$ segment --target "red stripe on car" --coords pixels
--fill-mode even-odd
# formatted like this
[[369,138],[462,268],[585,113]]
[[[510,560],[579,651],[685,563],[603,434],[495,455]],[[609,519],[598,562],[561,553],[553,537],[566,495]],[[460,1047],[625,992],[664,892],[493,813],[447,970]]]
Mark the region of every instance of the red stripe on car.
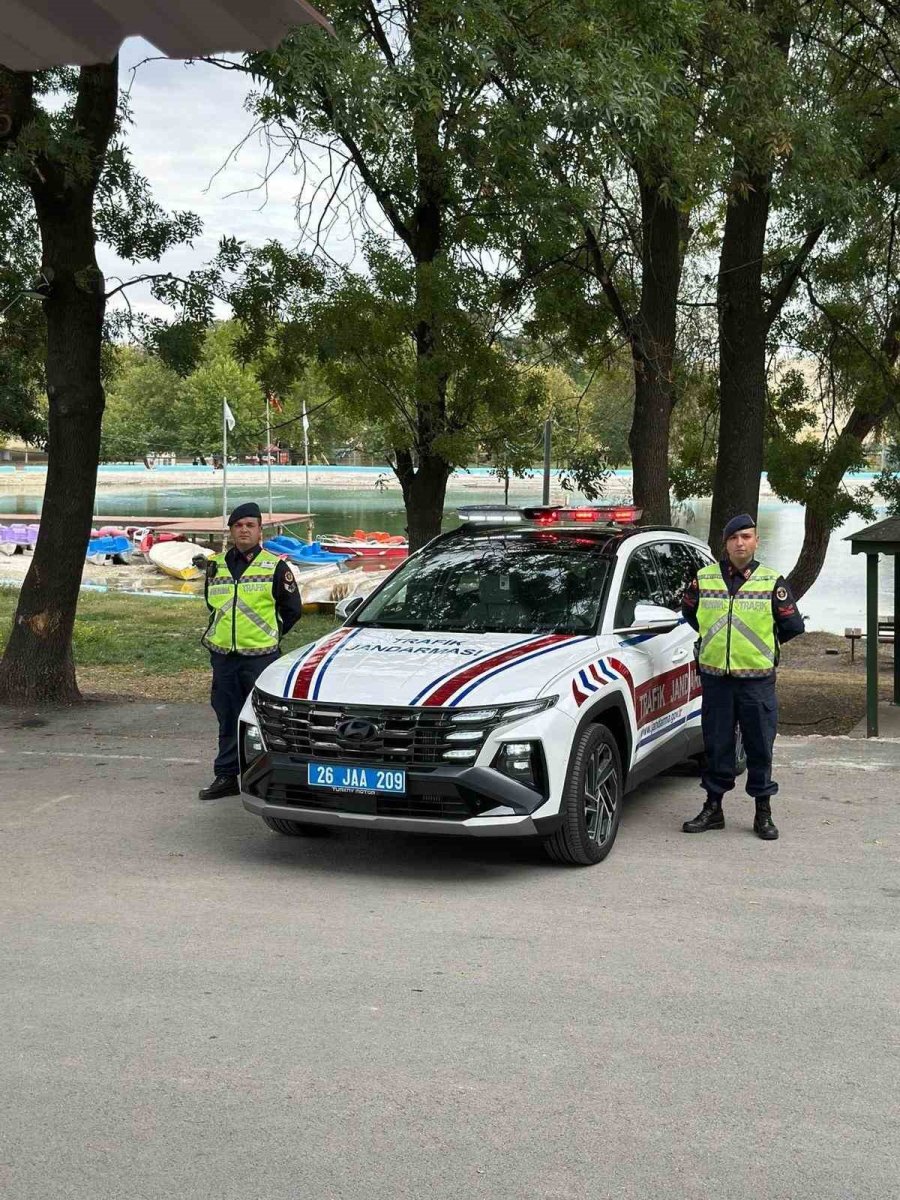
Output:
[[309,687],[315,672],[329,652],[349,635],[353,630],[349,628],[344,628],[329,636],[309,657],[304,663],[295,680],[292,691],[292,698],[301,699],[308,698]]
[[478,663],[474,663],[458,672],[443,683],[423,702],[424,706],[438,706],[444,703],[457,691],[476,678],[500,666],[539,650],[571,639],[572,635],[560,634],[552,634],[498,653]]

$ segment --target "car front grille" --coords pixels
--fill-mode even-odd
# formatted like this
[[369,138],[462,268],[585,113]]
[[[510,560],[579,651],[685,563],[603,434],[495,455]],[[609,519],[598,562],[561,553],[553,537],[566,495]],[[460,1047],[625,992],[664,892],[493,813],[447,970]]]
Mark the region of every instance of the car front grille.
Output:
[[[273,698],[257,690],[253,697],[253,704],[266,746],[273,750],[319,761],[361,762],[405,766],[427,766],[446,765],[448,752],[464,750],[478,751],[496,719],[474,724],[457,721],[459,713],[452,709],[435,709],[332,704]],[[339,727],[352,720],[368,723],[372,732],[363,739],[345,736]],[[475,761],[473,753],[467,761]]]

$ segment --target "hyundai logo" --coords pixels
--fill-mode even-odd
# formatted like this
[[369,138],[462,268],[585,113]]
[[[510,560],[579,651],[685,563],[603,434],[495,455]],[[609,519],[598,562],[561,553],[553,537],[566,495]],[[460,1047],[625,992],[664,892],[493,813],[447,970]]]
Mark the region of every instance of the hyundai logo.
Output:
[[379,734],[379,726],[370,720],[359,718],[350,718],[337,723],[335,730],[339,737],[347,741],[361,742],[371,740]]

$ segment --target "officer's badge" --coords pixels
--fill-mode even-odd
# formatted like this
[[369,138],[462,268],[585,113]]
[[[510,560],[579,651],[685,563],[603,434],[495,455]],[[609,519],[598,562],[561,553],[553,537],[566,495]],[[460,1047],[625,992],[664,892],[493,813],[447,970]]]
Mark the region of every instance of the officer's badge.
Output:
[[788,597],[788,593],[786,588],[782,586],[776,589],[776,598],[780,601],[785,601]]
[[289,569],[285,571],[283,579],[286,592],[293,593],[296,589],[296,585],[294,577],[291,571]]

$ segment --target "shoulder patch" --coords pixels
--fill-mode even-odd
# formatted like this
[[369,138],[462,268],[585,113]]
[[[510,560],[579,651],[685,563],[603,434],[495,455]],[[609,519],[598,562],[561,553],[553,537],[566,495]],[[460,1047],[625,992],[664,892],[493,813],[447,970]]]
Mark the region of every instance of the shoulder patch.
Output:
[[787,599],[788,595],[787,589],[782,586],[776,589],[776,598],[780,601],[784,601]]

